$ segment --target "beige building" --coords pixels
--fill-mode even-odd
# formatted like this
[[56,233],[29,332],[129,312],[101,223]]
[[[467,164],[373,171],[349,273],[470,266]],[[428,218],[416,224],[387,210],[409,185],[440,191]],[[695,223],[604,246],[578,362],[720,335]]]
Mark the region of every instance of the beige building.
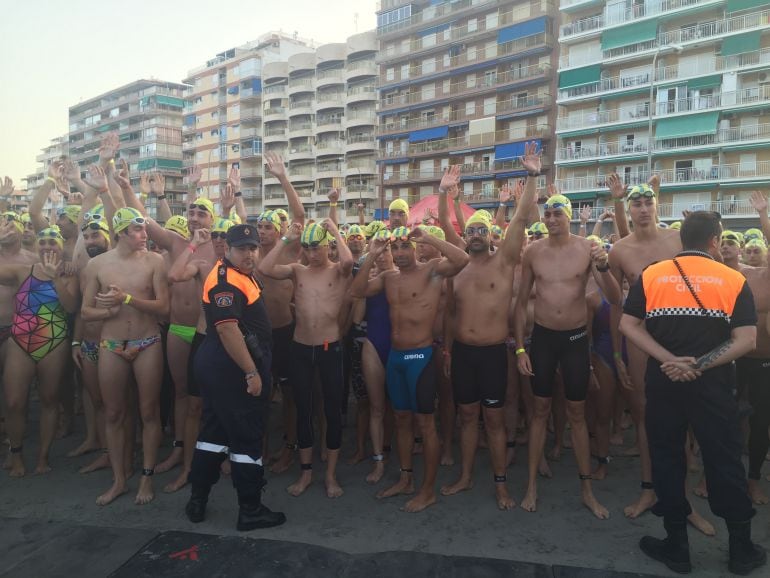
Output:
[[[27,185],[27,191],[13,191],[15,211],[25,210],[34,190],[42,184],[47,175],[50,164],[61,157],[69,154],[69,136],[65,135],[51,139],[50,144],[43,148],[36,158],[38,165],[36,172],[25,177]],[[56,191],[52,191],[44,206],[43,213],[50,219],[57,209],[61,208],[65,202],[63,196]]]
[[681,210],[704,209],[719,211],[728,221],[726,228],[755,221],[755,214],[747,200],[752,190],[770,186],[770,3],[766,0],[606,0],[560,0],[563,21],[559,31],[560,47],[556,162],[560,189],[573,199],[601,207],[606,196],[605,176],[616,171],[629,186],[646,181],[651,172],[661,175],[660,215],[666,222],[681,218]]
[[519,159],[527,141],[536,140],[544,150],[544,175],[540,184],[552,178],[552,137],[555,112],[553,95],[557,45],[554,32],[558,15],[555,4],[548,0],[524,1],[461,0],[439,3],[430,1],[382,0],[377,13],[379,48],[377,60],[379,67],[379,167],[386,205],[395,197],[407,198],[411,205],[424,196],[434,193],[445,167],[450,164],[463,165],[462,188],[467,201],[479,207],[496,205],[499,186],[525,173]]
[[[266,64],[264,68],[264,150],[280,152],[288,163],[288,174],[310,218],[320,218],[328,215],[328,192],[337,187],[341,194],[338,216],[340,222],[352,222],[357,220],[357,203],[362,202],[371,215],[377,203],[375,152],[376,100],[376,72],[375,55],[377,47],[375,33],[371,31],[349,37],[346,42],[321,45],[314,51],[293,55],[285,61]],[[268,176],[264,180],[265,187],[264,208],[286,206],[285,196],[277,179]]]
[[268,33],[253,42],[224,51],[208,61],[205,65],[189,71],[185,81],[190,87],[186,94],[187,103],[184,114],[184,134],[182,146],[185,166],[197,165],[202,168],[202,177],[198,193],[216,200],[219,198],[220,186],[224,184],[232,167],[239,166],[241,174],[241,190],[249,215],[255,216],[262,210],[263,174],[262,152],[263,144],[263,68],[269,62],[284,61],[295,53],[311,50],[311,42],[279,33]]

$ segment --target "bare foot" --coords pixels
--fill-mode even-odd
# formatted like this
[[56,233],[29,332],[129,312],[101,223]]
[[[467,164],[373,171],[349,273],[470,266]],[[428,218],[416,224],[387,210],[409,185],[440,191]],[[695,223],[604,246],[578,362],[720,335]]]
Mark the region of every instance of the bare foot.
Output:
[[291,448],[284,447],[280,455],[274,464],[269,468],[270,472],[277,474],[281,474],[288,470],[294,461],[294,452]]
[[582,503],[599,519],[608,519],[610,516],[609,511],[597,501],[591,490],[583,490],[582,495]]
[[7,453],[4,461],[2,467],[5,470],[10,470],[12,466],[12,455],[11,453]]
[[547,459],[551,461],[560,461],[562,448],[559,446],[554,446],[547,454]]
[[293,484],[287,487],[287,492],[291,495],[295,497],[299,496],[311,485],[312,481],[312,473],[308,470],[304,470],[301,474],[298,480]]
[[231,463],[229,459],[225,459],[222,463],[220,467],[221,474],[225,476],[230,476],[231,474]]
[[638,457],[640,454],[640,450],[636,444],[617,453],[618,456],[623,457]]
[[9,469],[9,476],[13,478],[20,478],[25,476],[26,472],[25,466],[22,459],[21,454],[9,454],[10,461],[8,469]]
[[700,472],[700,466],[696,457],[692,452],[688,451],[686,452],[687,468],[688,473],[696,473]]
[[472,489],[474,484],[471,478],[465,479],[461,478],[457,482],[451,485],[443,486],[440,490],[441,494],[445,496],[449,496],[454,495],[458,493]]
[[410,474],[402,474],[397,483],[390,487],[377,493],[376,497],[379,499],[386,498],[398,495],[409,495],[414,493],[414,485],[413,476]]
[[69,436],[73,433],[73,429],[72,418],[62,418],[59,423],[55,436],[57,440],[65,438]]
[[509,494],[506,485],[503,483],[496,483],[495,486],[495,490],[497,505],[500,510],[506,511],[511,510],[516,507],[516,504]]
[[76,457],[99,450],[98,443],[94,440],[85,440],[81,445],[66,454],[66,457],[71,458]]
[[528,488],[527,492],[524,498],[521,502],[520,505],[523,510],[530,512],[535,512],[537,504],[537,491],[535,487],[531,487],[533,488]]
[[443,466],[451,466],[455,464],[455,461],[452,454],[450,449],[449,453],[442,454],[440,460],[440,465]]
[[356,453],[354,454],[346,461],[347,465],[355,465],[360,463],[366,459],[366,457],[363,451],[356,451]]
[[506,452],[506,458],[505,467],[507,468],[514,464],[516,460],[516,446],[512,447],[507,447]]
[[343,495],[344,491],[343,490],[334,477],[327,477],[325,481],[326,493],[328,498],[337,498]]
[[410,513],[414,513],[419,512],[436,503],[436,497],[434,491],[426,492],[420,491],[417,495],[410,500],[403,506],[402,511]]
[[651,508],[656,502],[655,491],[646,489],[641,492],[639,499],[635,503],[624,508],[624,512],[625,516],[632,519],[636,518]]
[[34,475],[42,475],[51,472],[51,468],[46,459],[45,461],[39,461],[34,471]]
[[128,492],[128,490],[125,483],[121,484],[114,483],[112,487],[108,491],[101,495],[96,499],[96,504],[100,506],[104,506],[109,504],[122,495]]
[[611,435],[610,440],[610,444],[614,446],[623,446],[624,442],[622,433],[618,432]]
[[705,476],[702,476],[697,486],[694,487],[692,491],[694,495],[706,499],[708,498],[708,491]]
[[167,458],[156,466],[155,472],[159,474],[164,473],[169,471],[178,465],[183,462],[183,448],[179,447],[175,447]]
[[707,536],[716,536],[716,531],[713,525],[699,514],[699,513],[693,510],[687,519],[690,524],[702,533]]
[[571,435],[571,431],[567,431],[566,433],[565,431],[564,438],[562,444],[563,448],[570,449],[573,447]]
[[328,451],[326,447],[322,447],[321,450],[320,455],[321,461],[322,463],[326,463],[328,458]]
[[370,484],[374,484],[378,483],[384,474],[384,464],[382,461],[374,462],[374,466],[372,471],[366,478],[366,482]]
[[189,470],[183,470],[175,481],[169,483],[164,486],[163,491],[166,493],[173,493],[177,491],[186,486],[188,482]]
[[595,480],[604,480],[607,475],[607,464],[600,464],[597,468],[592,474],[592,478]]
[[628,430],[633,424],[633,420],[631,414],[624,412],[622,415],[620,422],[620,426],[622,430]]
[[538,468],[538,474],[542,477],[551,479],[553,476],[552,472],[548,463],[544,456],[542,456]]
[[768,504],[769,499],[767,495],[763,492],[761,488],[758,480],[748,479],[748,488],[750,497],[753,503],[757,505],[761,505]]
[[105,451],[98,456],[94,461],[78,470],[79,473],[82,474],[90,473],[98,470],[110,467],[109,454]]
[[145,505],[150,503],[155,497],[152,486],[152,481],[150,476],[143,476],[140,477],[139,486],[135,499],[135,505]]

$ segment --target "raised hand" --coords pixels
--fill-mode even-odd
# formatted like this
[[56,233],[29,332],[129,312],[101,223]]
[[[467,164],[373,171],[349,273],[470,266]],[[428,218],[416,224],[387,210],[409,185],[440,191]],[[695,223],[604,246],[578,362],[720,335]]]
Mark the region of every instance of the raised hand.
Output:
[[418,243],[425,243],[429,236],[424,229],[418,227],[414,227],[416,228],[412,229],[409,235],[409,239]]
[[70,158],[69,158],[64,161],[63,168],[63,177],[70,183],[75,183],[81,180],[81,176],[80,169],[77,163]]
[[604,268],[607,264],[608,260],[608,256],[606,251],[604,247],[600,244],[592,240],[590,254],[592,260],[597,267]]
[[303,229],[303,225],[294,221],[289,227],[285,235],[288,240],[292,242],[299,240],[301,236]]
[[267,170],[270,174],[279,179],[286,176],[286,171],[283,159],[280,155],[273,152],[264,152],[264,158]]
[[657,197],[660,192],[660,184],[661,180],[659,174],[654,174],[649,177],[647,184],[653,189]]
[[140,193],[148,197],[152,191],[152,187],[150,181],[150,174],[144,173],[140,175],[139,189],[140,187]]
[[453,187],[457,187],[459,195],[459,186],[461,170],[459,165],[452,165],[446,168],[439,185],[439,192],[449,192]]
[[504,184],[499,191],[499,203],[506,203],[512,198],[513,194],[508,184]]
[[328,194],[327,197],[330,203],[335,203],[339,201],[340,193],[338,189],[336,188],[332,188]]
[[0,244],[5,244],[7,240],[8,240],[18,234],[18,230],[15,224],[11,221],[7,221],[4,219],[0,221]]
[[[514,182],[514,186],[512,194],[517,204],[519,202],[524,192],[525,184],[525,179],[518,179]],[[537,199],[535,199],[535,204],[537,203]]]
[[612,198],[616,200],[624,200],[626,193],[626,187],[625,185],[617,173],[612,173],[607,177],[606,182]]
[[211,234],[209,230],[203,228],[195,230],[191,243],[197,247],[203,245],[207,243],[211,240]]
[[233,193],[240,191],[241,182],[240,171],[236,166],[233,166],[230,171],[228,178],[228,184],[232,187]]
[[551,183],[547,186],[548,196],[552,196],[561,194],[559,189],[555,183]]
[[370,246],[370,252],[375,259],[381,255],[387,248],[391,240],[378,237],[371,241]]
[[0,197],[7,197],[11,195],[14,189],[14,185],[12,179],[6,175],[0,186]]
[[231,211],[235,204],[235,190],[232,185],[228,182],[220,193],[220,202],[222,211],[222,215],[227,218],[229,217]]
[[188,173],[186,179],[188,185],[192,186],[196,186],[200,181],[202,177],[202,170],[198,165],[193,165],[188,169]]
[[358,212],[359,211],[364,211],[365,209],[365,204],[361,203],[356,204]]
[[67,199],[67,204],[72,205],[82,205],[83,199],[83,194],[78,192],[70,193]]
[[158,172],[154,172],[151,176],[150,181],[150,189],[152,193],[157,196],[164,194],[165,190],[165,178],[162,174]]
[[112,131],[103,136],[99,150],[99,158],[100,164],[105,164],[114,159],[116,153],[119,147],[119,138],[116,132]]
[[64,161],[60,159],[52,161],[48,168],[47,175],[53,179],[58,182],[63,179],[64,175]]
[[94,164],[89,167],[86,178],[84,182],[89,186],[98,191],[103,192],[108,190],[108,183],[106,174],[103,168]]
[[58,276],[62,263],[59,255],[52,251],[46,251],[42,256],[42,267],[43,273],[53,280]]
[[601,220],[613,220],[615,217],[614,210],[607,208],[602,215]]
[[530,174],[535,173],[539,174],[541,172],[542,164],[541,155],[542,151],[537,151],[538,147],[537,142],[533,141],[525,144],[525,153],[521,158],[522,165]]
[[329,233],[334,236],[338,231],[336,226],[333,221],[329,218],[325,218],[320,224],[319,226],[324,229]]
[[580,221],[584,224],[588,222],[591,216],[592,208],[589,204],[585,204],[580,206]]
[[758,191],[753,191],[749,200],[752,206],[756,211],[760,214],[766,213],[768,208],[768,202],[767,198],[762,192]]

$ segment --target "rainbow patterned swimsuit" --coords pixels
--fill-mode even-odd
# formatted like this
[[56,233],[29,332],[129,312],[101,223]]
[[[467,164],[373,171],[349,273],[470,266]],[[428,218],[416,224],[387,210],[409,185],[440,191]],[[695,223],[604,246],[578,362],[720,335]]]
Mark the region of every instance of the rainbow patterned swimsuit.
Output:
[[59,345],[67,339],[67,314],[60,302],[53,281],[36,279],[31,272],[17,292],[16,297],[12,331],[13,338],[17,345],[27,353],[37,363]]

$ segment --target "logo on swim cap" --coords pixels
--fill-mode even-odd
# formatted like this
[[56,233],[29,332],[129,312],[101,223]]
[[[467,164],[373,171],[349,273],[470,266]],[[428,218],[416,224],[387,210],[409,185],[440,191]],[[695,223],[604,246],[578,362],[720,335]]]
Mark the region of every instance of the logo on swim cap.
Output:
[[304,229],[301,236],[300,241],[303,246],[324,246],[328,244],[329,240],[328,235],[326,230],[316,223],[313,223]]

